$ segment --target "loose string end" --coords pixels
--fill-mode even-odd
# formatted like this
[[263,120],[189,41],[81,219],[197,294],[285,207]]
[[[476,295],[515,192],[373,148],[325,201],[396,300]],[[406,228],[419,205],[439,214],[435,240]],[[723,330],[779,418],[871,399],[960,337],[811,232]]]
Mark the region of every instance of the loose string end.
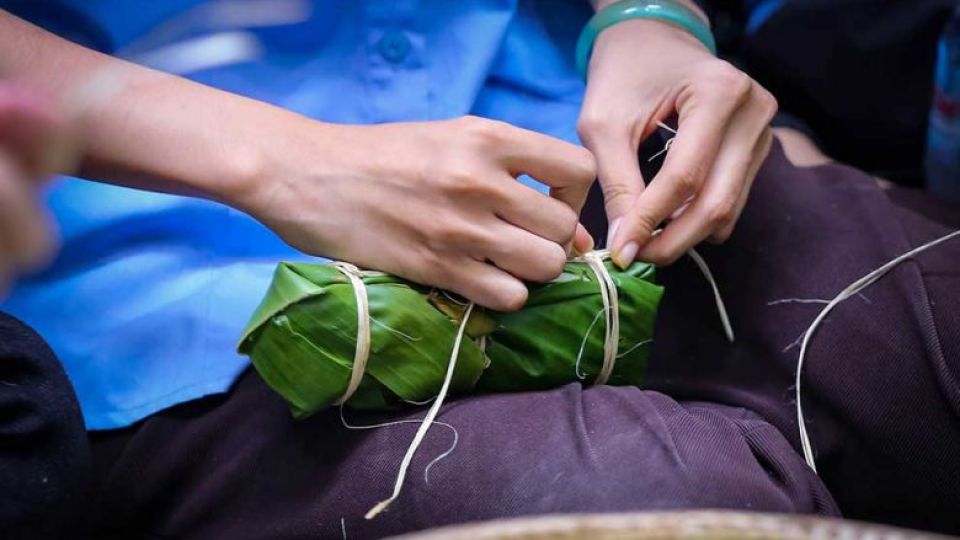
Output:
[[378,503],[365,514],[365,519],[369,520],[374,518],[390,506],[400,495],[409,467],[416,452],[433,423],[449,391],[459,355],[467,324],[473,312],[475,304],[471,302],[467,307],[461,320],[453,346],[443,382],[435,400],[425,416],[405,454],[400,466],[393,492],[389,498]]
[[801,387],[803,370],[808,349],[811,339],[821,324],[834,308],[842,302],[855,295],[859,295],[865,289],[877,281],[901,263],[921,253],[952,239],[960,237],[960,229],[910,250],[895,258],[850,284],[844,289],[825,306],[813,321],[804,334],[797,362],[795,377],[795,392],[796,412],[800,442],[805,460],[808,466],[816,473],[817,469],[810,436],[807,429],[802,403],[802,391]]
[[365,519],[370,520],[374,518],[389,507],[396,499],[396,496],[391,496],[391,497],[378,503],[365,514]]
[[688,254],[700,270],[710,285],[713,291],[717,309],[727,340],[731,343],[735,343],[735,335],[723,300],[716,281],[706,262],[702,257],[695,249],[691,249]]

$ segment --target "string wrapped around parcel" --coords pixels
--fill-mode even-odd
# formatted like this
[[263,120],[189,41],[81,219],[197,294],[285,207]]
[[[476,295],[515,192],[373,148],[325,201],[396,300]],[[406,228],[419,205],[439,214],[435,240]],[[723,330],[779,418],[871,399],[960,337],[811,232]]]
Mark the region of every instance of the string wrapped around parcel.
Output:
[[[378,272],[365,271],[343,264],[280,263],[268,291],[244,332],[238,350],[249,357],[264,380],[288,402],[295,417],[305,417],[341,402],[358,409],[385,410],[406,403],[424,402],[436,396],[444,378],[454,341],[468,304],[454,295]],[[547,284],[528,284],[528,303],[518,312],[502,313],[476,307],[467,322],[450,388],[451,393],[532,391],[552,388],[573,382],[642,386],[663,288],[655,282],[655,267],[639,262],[622,271],[603,256],[569,262],[560,276]]]

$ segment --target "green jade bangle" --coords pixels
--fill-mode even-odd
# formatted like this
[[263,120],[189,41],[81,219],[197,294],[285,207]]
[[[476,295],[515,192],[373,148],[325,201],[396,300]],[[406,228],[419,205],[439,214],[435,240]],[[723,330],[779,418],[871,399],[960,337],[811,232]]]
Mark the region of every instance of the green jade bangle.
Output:
[[579,73],[586,79],[589,62],[595,40],[602,31],[618,23],[633,19],[650,19],[664,21],[680,27],[690,33],[705,45],[712,54],[716,55],[716,43],[709,27],[689,8],[674,0],[621,0],[610,5],[596,13],[588,22],[579,36],[576,48],[576,62]]

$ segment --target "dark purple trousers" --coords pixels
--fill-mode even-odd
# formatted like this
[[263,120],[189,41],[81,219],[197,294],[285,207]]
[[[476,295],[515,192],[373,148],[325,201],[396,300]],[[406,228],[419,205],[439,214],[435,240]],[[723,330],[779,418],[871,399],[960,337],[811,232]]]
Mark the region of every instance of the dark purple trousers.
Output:
[[62,366],[40,336],[13,317],[0,313],[0,537],[6,540],[60,538],[64,529],[73,527],[85,499],[90,478],[90,449],[76,397]]
[[[725,343],[707,284],[687,260],[661,273],[667,291],[659,320],[648,389],[568,386],[545,392],[463,397],[444,406],[439,418],[459,431],[458,448],[424,475],[426,465],[451,445],[452,431],[436,425],[415,457],[401,498],[379,518],[365,522],[363,513],[390,493],[400,461],[417,426],[412,424],[365,431],[344,430],[335,410],[298,422],[252,371],[227,394],[176,406],[126,430],[93,436],[100,485],[91,518],[99,535],[187,538],[340,538],[342,522],[350,539],[370,538],[457,522],[542,513],[714,508],[846,516],[945,531],[960,531],[960,289],[960,239],[901,266],[867,291],[837,308],[813,340],[804,379],[809,426],[822,476],[816,476],[801,459],[791,390],[798,349],[790,347],[823,306],[812,304],[768,304],[782,298],[831,298],[852,281],[909,248],[947,232],[950,227],[930,217],[936,208],[930,200],[896,202],[859,171],[837,165],[797,170],[776,146],[759,177],[740,225],[728,245],[703,249],[723,291],[738,338],[736,344]],[[388,419],[420,418],[423,410],[409,410]],[[349,414],[352,423],[385,419]],[[958,217],[946,208],[945,220]]]

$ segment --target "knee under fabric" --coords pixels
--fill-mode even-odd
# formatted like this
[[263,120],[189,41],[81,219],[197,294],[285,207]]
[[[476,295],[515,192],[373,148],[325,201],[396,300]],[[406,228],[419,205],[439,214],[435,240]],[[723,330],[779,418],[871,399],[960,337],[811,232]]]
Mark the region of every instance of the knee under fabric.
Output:
[[61,365],[42,338],[17,319],[0,313],[0,530],[4,531],[4,538],[39,538],[56,537],[77,515],[91,472],[91,459],[86,432],[74,392]]

